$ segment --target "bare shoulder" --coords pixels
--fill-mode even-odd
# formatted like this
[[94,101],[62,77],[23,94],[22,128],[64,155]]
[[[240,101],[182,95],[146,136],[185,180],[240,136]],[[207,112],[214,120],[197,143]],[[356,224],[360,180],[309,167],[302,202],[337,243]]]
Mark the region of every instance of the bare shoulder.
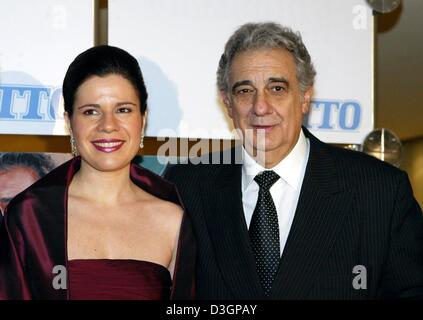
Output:
[[169,201],[166,201],[161,199],[157,199],[153,207],[155,217],[155,221],[161,226],[163,232],[168,235],[168,239],[172,246],[174,245],[175,241],[179,236],[179,234],[183,216],[183,212],[182,208],[178,205]]
[[183,216],[183,212],[182,208],[178,205],[172,202],[156,198],[158,199],[155,202],[155,210],[156,208],[158,214],[162,216],[162,218],[168,220],[168,218],[171,223],[181,222]]
[[156,221],[159,219],[160,225],[168,227],[173,229],[176,231],[178,230],[182,220],[183,216],[183,209],[179,205],[169,201],[161,199],[153,195],[149,194],[144,194],[144,197],[141,199],[144,209],[153,216]]

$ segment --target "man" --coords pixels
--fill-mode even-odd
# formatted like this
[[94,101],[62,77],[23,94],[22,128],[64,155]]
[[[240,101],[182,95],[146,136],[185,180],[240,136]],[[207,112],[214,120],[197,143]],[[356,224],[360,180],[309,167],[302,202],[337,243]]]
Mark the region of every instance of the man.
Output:
[[14,196],[22,191],[54,168],[54,164],[49,156],[41,154],[25,153],[0,153],[0,225],[2,220],[5,209],[7,205]]
[[423,220],[420,208],[413,196],[407,175],[394,167],[363,154],[333,147],[322,142],[301,126],[303,117],[308,111],[313,88],[315,72],[309,55],[300,37],[289,29],[273,23],[250,23],[240,27],[229,40],[219,63],[218,84],[222,99],[235,126],[243,135],[243,164],[181,164],[168,169],[166,176],[176,184],[193,221],[198,243],[197,294],[198,299],[351,299],[414,298],[423,296]]

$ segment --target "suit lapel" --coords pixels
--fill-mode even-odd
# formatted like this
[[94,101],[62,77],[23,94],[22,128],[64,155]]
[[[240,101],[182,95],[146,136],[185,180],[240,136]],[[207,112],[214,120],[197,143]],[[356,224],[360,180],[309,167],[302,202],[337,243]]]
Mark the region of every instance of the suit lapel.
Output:
[[[294,219],[281,260],[270,298],[281,299],[296,299],[306,297],[318,274],[321,264],[326,258],[335,242],[345,216],[352,201],[353,195],[340,184],[338,177],[339,173],[326,145],[321,142],[304,129],[305,134],[310,140],[310,154]],[[237,299],[264,299],[265,297],[258,277],[242,206],[241,175],[242,165],[220,165],[219,170],[212,170],[214,177],[204,176],[201,190],[205,208],[205,218],[214,249],[216,258],[221,274],[229,289]]]
[[241,177],[241,165],[230,164],[232,165],[220,165],[219,169],[216,173],[215,177],[203,177],[205,182],[202,186],[202,194],[205,205],[205,215],[207,225],[214,249],[217,262],[223,278],[226,283],[228,288],[237,299],[252,299],[264,296],[256,270],[254,258],[251,250],[249,237],[242,206]]
[[320,268],[321,262],[325,260],[335,240],[352,199],[352,194],[343,191],[338,182],[338,172],[326,146],[306,132],[310,140],[310,154],[294,219],[280,263],[278,273],[271,294],[271,298],[296,299],[306,297]]

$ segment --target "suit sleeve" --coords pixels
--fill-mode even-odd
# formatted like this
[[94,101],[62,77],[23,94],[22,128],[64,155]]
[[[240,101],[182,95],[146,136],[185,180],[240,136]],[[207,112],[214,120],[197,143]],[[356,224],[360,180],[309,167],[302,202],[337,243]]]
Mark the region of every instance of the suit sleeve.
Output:
[[0,229],[0,300],[10,300],[31,299],[30,291],[28,287],[23,265],[25,254],[24,241],[21,233],[14,219],[10,219],[6,209],[5,217]]
[[401,180],[397,192],[394,204],[391,226],[391,238],[387,260],[384,271],[381,288],[381,298],[400,298],[408,299],[423,298],[423,215],[420,207],[413,195],[412,190],[407,174],[402,173]]

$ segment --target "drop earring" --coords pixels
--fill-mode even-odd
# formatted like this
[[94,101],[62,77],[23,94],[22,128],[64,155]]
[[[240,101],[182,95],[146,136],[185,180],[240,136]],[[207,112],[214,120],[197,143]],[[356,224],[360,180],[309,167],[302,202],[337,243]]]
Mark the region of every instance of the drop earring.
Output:
[[76,143],[74,138],[71,134],[70,138],[71,150],[72,155],[75,157],[79,155],[79,154],[76,147]]
[[144,141],[144,134],[141,135],[140,148],[142,149],[144,146],[143,139]]

